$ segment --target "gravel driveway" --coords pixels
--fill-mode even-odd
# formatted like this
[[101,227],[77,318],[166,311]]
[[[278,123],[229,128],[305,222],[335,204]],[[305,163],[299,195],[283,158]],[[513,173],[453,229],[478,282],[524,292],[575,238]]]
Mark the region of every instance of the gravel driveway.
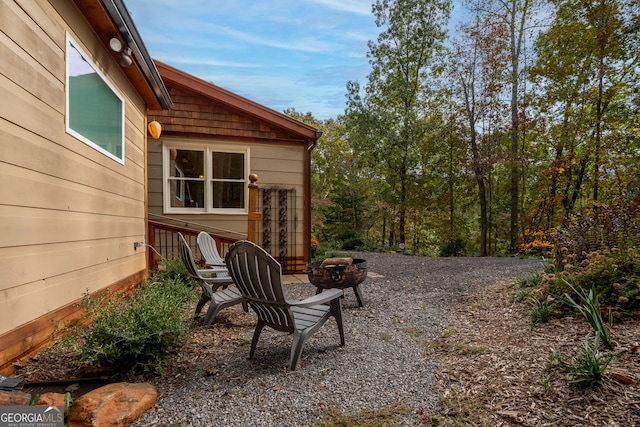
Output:
[[[354,258],[366,258],[370,275],[361,285],[366,306],[359,308],[352,289],[346,289],[342,305],[346,347],[338,347],[339,336],[333,319],[307,341],[298,369],[291,373],[287,371],[292,336],[264,329],[254,359],[247,360],[256,317],[251,313],[246,315],[238,306],[222,311],[214,326],[196,330],[178,354],[172,367],[152,382],[160,392],[156,407],[137,420],[133,426],[162,425],[189,426],[311,426],[328,410],[350,413],[379,409],[401,403],[407,408],[399,424],[417,425],[422,415],[436,413],[438,405],[434,376],[439,367],[423,350],[424,343],[439,337],[449,323],[449,302],[459,300],[470,289],[480,289],[484,284],[516,280],[540,269],[540,260],[513,258],[432,258],[373,253],[357,253]],[[293,300],[314,295],[315,289],[311,284],[293,283],[285,287]]]

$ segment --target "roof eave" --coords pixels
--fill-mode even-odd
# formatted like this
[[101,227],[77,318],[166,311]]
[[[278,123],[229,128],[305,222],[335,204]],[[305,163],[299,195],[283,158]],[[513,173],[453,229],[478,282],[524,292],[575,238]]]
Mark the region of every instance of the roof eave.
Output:
[[131,66],[123,68],[123,72],[137,89],[149,109],[154,110],[171,109],[173,103],[161,77],[142,40],[128,11],[122,0],[73,0],[88,21],[104,44],[108,48],[110,38],[118,36],[123,40],[131,50],[134,62]]

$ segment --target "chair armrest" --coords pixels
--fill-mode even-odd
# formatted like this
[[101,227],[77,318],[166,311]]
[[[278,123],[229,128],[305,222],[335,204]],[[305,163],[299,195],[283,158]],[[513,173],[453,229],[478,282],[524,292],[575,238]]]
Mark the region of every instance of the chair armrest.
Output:
[[210,284],[234,284],[233,279],[229,276],[224,276],[222,277],[201,277],[201,279]]
[[313,296],[305,299],[301,301],[289,302],[290,306],[302,307],[306,307],[321,304],[332,300],[342,296],[344,292],[340,289],[335,288],[329,289]]

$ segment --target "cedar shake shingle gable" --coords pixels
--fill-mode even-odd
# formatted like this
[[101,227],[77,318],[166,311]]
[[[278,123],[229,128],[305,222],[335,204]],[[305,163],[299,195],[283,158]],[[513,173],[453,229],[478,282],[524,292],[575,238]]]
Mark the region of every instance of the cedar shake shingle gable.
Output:
[[149,120],[157,120],[162,124],[163,134],[217,136],[258,141],[266,139],[287,142],[311,144],[316,138],[316,129],[306,124],[256,103],[217,86],[155,60],[157,68],[167,87],[173,103],[172,111],[149,111]]

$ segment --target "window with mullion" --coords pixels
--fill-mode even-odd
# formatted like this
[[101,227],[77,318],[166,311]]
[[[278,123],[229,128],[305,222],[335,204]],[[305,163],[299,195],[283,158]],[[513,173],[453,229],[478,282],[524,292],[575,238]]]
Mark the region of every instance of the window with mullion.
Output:
[[175,208],[185,208],[197,210],[203,210],[205,207],[205,200],[204,151],[200,150],[170,149],[169,179],[170,207]]
[[245,200],[245,157],[243,153],[212,151],[211,156],[212,171],[211,188],[213,205],[213,209],[235,209],[244,208]]
[[164,165],[163,169],[164,183],[164,212],[169,213],[222,213],[239,214],[246,213],[247,201],[247,181],[249,148],[239,149],[229,146],[217,146],[199,147],[190,143],[181,144],[177,143],[164,145],[163,153]]

